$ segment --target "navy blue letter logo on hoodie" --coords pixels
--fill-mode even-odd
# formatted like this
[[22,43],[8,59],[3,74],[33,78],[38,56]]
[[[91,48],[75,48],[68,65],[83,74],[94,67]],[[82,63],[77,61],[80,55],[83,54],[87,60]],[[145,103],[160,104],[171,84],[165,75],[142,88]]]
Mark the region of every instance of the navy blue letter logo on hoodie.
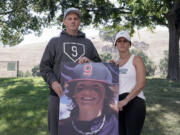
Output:
[[64,52],[73,62],[76,62],[82,55],[83,57],[85,53],[85,49],[84,44],[77,43],[73,42],[64,42],[63,46]]

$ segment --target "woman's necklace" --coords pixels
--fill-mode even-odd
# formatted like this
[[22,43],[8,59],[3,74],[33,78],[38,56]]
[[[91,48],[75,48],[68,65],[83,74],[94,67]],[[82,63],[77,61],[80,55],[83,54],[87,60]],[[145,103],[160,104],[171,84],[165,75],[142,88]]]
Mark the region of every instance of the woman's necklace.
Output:
[[93,135],[99,132],[103,127],[105,123],[106,118],[104,115],[103,120],[99,128],[94,131],[88,132],[84,132],[76,127],[74,120],[72,120],[72,126],[76,132],[77,132],[82,135]]

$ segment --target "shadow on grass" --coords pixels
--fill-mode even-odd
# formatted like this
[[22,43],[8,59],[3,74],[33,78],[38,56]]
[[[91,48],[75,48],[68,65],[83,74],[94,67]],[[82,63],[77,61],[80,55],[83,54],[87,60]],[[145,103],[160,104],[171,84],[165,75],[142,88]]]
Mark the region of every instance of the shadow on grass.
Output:
[[8,79],[0,79],[0,124],[0,134],[3,135],[46,135],[48,134],[47,129],[47,113],[48,99],[49,91],[47,86],[42,79],[38,78],[12,78]]
[[180,84],[163,79],[156,78],[158,79],[152,78],[154,79],[148,79],[144,91],[146,97],[147,107],[147,113],[144,127],[143,131],[143,135],[179,135],[180,133],[180,125],[179,127],[180,119]]
[[[47,109],[48,103],[49,91],[47,86],[41,78],[12,78],[8,79],[0,79],[0,135],[48,135],[47,126]],[[147,105],[147,112],[146,119],[142,135],[179,135],[180,133],[180,84],[176,83],[163,79],[156,78],[158,79],[152,78],[154,79],[147,79],[146,87],[144,88],[144,92],[146,97]]]

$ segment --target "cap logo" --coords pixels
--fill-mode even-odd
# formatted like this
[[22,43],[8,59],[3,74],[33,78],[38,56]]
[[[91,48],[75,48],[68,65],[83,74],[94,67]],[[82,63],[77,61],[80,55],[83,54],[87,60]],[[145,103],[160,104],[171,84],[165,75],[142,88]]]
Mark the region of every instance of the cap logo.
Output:
[[85,66],[84,64],[83,71],[83,76],[91,76],[92,74],[92,65],[90,64],[86,64]]

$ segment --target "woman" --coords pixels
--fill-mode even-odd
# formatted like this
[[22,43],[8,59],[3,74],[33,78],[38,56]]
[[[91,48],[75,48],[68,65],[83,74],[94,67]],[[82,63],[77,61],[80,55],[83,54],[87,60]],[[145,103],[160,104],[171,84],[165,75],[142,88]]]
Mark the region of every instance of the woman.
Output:
[[104,64],[100,63],[88,63],[84,64],[80,64],[76,66],[73,70],[73,79],[65,83],[65,85],[68,89],[67,96],[72,100],[73,104],[73,108],[71,111],[70,117],[66,119],[62,120],[60,120],[59,129],[59,135],[118,135],[118,114],[111,107],[111,106],[114,102],[114,92],[111,88],[112,84],[112,77],[110,72],[106,66]]
[[120,56],[118,61],[110,61],[119,64],[119,100],[118,104],[119,112],[119,129],[120,135],[140,135],[140,134],[142,130],[146,114],[145,99],[142,89],[144,88],[146,80],[145,78],[146,74],[145,66],[143,61],[141,57],[132,55],[129,50],[131,46],[131,39],[129,33],[126,31],[120,31],[120,32],[116,34],[115,40],[114,44],[117,49],[119,52]]

